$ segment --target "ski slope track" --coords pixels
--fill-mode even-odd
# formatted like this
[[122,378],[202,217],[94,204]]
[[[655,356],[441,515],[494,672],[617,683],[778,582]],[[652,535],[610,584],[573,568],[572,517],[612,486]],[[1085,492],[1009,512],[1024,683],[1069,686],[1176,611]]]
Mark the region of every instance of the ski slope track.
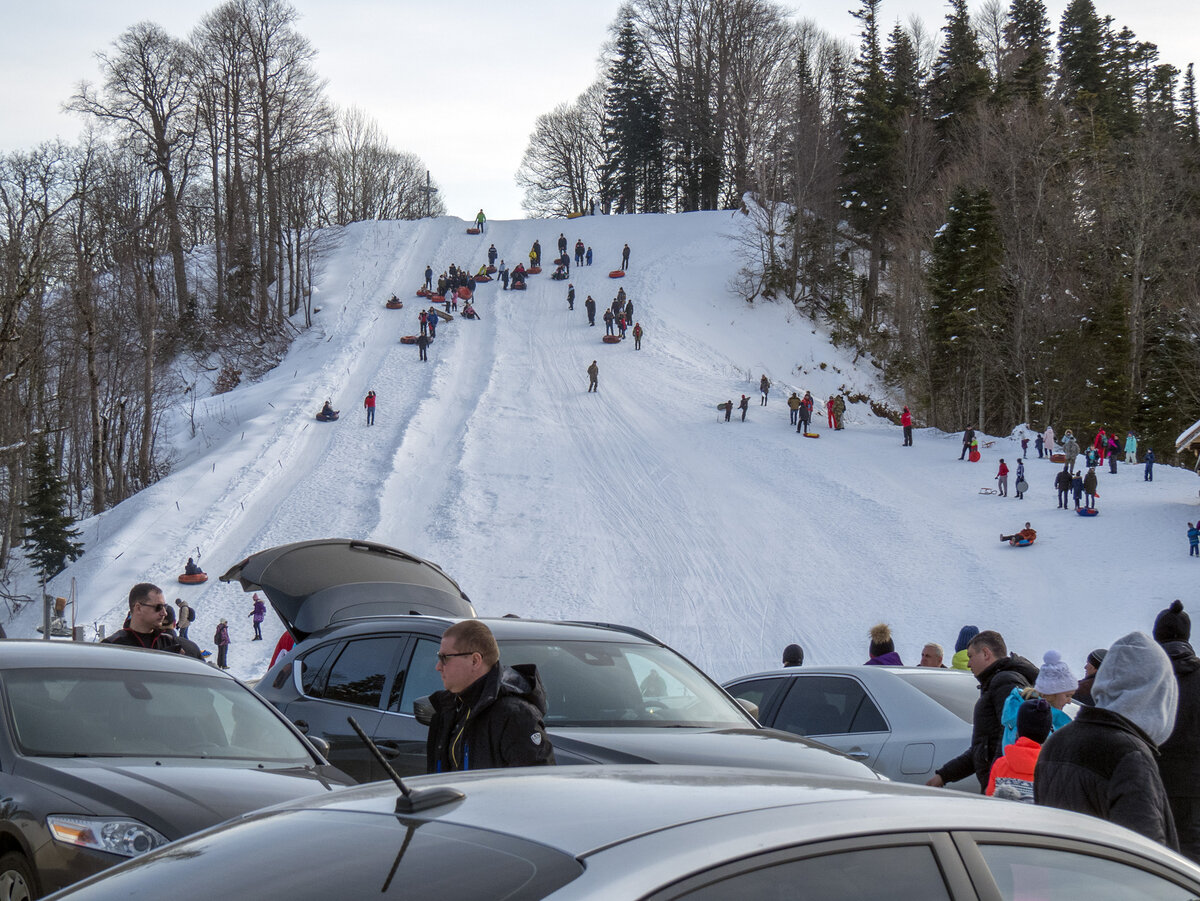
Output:
[[[383,542],[432,559],[458,580],[482,614],[622,622],[653,632],[720,679],[775,664],[789,641],[804,645],[807,662],[850,663],[865,661],[869,626],[889,621],[902,659],[915,664],[926,640],[951,645],[963,623],[1002,630],[1013,648],[1035,660],[1053,646],[1079,671],[1086,653],[1136,628],[1150,630],[1156,612],[1178,596],[1192,608],[1200,560],[1187,559],[1186,523],[1200,517],[1195,474],[1160,466],[1146,483],[1141,465],[1100,471],[1100,515],[1092,521],[1055,508],[1053,463],[1027,459],[1028,495],[1021,501],[988,496],[1001,455],[1015,471],[1019,432],[996,439],[977,465],[959,461],[960,436],[918,429],[913,448],[902,448],[900,428],[851,403],[842,432],[827,429],[822,404],[835,390],[866,395],[900,408],[868,363],[830,345],[826,333],[784,303],[742,301],[732,290],[741,214],[715,213],[491,222],[483,236],[468,236],[460,219],[355,224],[338,232],[314,285],[315,318],[278,367],[261,380],[169,413],[162,429],[175,462],[171,476],[81,526],[86,553],[48,586],[57,595],[78,584],[77,621],[119,628],[131,584],[151,580],[198,609],[193,637],[205,644],[222,616],[232,623],[232,671],[251,679],[262,673],[282,625],[269,619],[264,642],[251,644],[250,598],[215,577],[246,555],[278,544],[333,535]],[[498,282],[480,286],[474,301],[482,319],[442,322],[425,364],[399,336],[416,333],[424,266],[479,268],[492,241],[511,268],[540,240],[545,264],[555,256],[558,232],[593,247],[595,266],[572,269],[576,310],[566,309],[567,283],[533,275],[526,292],[503,292]],[[623,285],[645,330],[643,349],[602,343],[602,313]],[[789,425],[786,395],[808,389],[819,402],[812,441]],[[190,554],[211,573],[208,584],[182,587],[175,579]],[[997,541],[1029,520],[1040,533],[1035,546],[1017,550]],[[9,626],[9,635],[32,635],[41,614],[30,605]],[[749,415],[726,423],[715,405],[750,397]],[[372,388],[378,395],[376,426],[366,426],[362,398]],[[609,279],[626,241],[633,252],[625,279]],[[334,424],[313,417],[327,396],[342,415]],[[759,406],[758,379],[765,372],[772,382],[768,405]],[[586,367],[597,360],[600,391],[588,394]],[[597,326],[588,327],[583,300],[597,301]],[[393,292],[406,302],[403,311],[383,308]]]

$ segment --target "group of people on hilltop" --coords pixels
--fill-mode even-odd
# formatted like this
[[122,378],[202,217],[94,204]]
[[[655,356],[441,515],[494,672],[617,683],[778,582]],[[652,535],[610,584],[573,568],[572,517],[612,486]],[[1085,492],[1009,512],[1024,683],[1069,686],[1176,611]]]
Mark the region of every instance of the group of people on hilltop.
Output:
[[[1200,661],[1190,644],[1190,618],[1178,599],[1155,617],[1151,635],[1136,630],[1087,655],[1080,680],[1057,651],[1046,650],[1041,667],[1009,650],[1001,633],[966,624],[959,632],[951,668],[970,670],[979,684],[980,696],[974,708],[970,746],[960,755],[942,764],[926,784],[937,788],[974,776],[984,794],[1089,814],[1132,829],[1200,863]],[[867,665],[902,665],[888,625],[881,623],[870,628]],[[922,653],[921,667],[946,668],[941,645],[928,643]],[[794,643],[784,650],[783,666],[802,666],[805,653]],[[1072,701],[1080,705],[1073,719],[1066,706]]]
[[[786,402],[789,410],[790,424],[797,426],[797,432],[807,433],[810,428],[815,407],[815,399],[807,389],[801,397],[797,391],[792,391]],[[824,406],[829,428],[835,430],[844,429],[845,400],[842,394],[829,396]],[[764,372],[759,382],[760,406],[767,406],[772,383]],[[743,395],[738,407],[742,412],[742,421],[745,421],[749,400],[747,395]],[[725,404],[718,404],[718,409],[726,412],[725,421],[729,421],[733,403],[731,399]]]

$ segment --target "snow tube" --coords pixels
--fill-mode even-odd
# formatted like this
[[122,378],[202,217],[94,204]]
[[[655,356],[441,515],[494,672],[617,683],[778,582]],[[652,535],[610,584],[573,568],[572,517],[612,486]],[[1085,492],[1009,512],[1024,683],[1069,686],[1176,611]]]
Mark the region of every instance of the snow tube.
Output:
[[431,291],[425,288],[421,288],[416,291],[416,296],[421,297],[429,297],[433,294]]
[[185,584],[200,584],[206,582],[208,577],[206,573],[191,574],[193,575],[184,574],[178,575],[178,582]]
[[435,303],[444,303],[445,299],[444,295],[429,295],[430,300]]
[[1051,462],[1056,463],[1066,463],[1066,458],[1065,453],[1058,452],[1060,453],[1052,453],[1050,457]]
[[477,235],[481,234],[481,229],[477,227],[468,227],[465,232],[470,235]]
[[457,289],[458,298],[462,300],[470,300],[472,296],[472,292],[466,286],[462,286]]
[[487,274],[490,275],[497,273],[497,267],[494,265],[489,265],[486,270]]
[[551,275],[551,279],[560,281],[569,279],[565,273],[559,273],[555,272],[557,273]]
[[527,274],[540,274],[542,270],[541,266],[533,266],[526,269]]
[[394,301],[390,300],[385,303],[386,309],[402,309],[404,305],[402,301],[398,300]]
[[487,283],[493,280],[489,275],[485,275],[481,276],[476,274],[475,279],[476,283]]
[[526,284],[523,282],[515,282],[510,285],[510,290],[517,290],[522,291],[526,290]]
[[1088,508],[1084,507],[1079,509],[1076,511],[1078,515],[1087,517],[1094,516],[1098,515],[1098,510],[1094,508]]
[[619,343],[622,339],[617,335],[604,335],[602,339],[604,343],[608,344],[612,344]]
[[326,416],[321,413],[316,414],[315,419],[322,422],[328,422],[337,421],[340,411],[335,411],[331,416]]
[[402,344],[415,345],[418,339],[418,336],[412,335],[401,336],[400,341]]
[[1027,547],[1031,545],[1035,539],[1019,538],[1015,537],[1009,540],[1010,546],[1019,547]]
[[978,462],[981,458],[980,452],[976,449],[971,449],[968,456],[970,462]]
[[622,270],[614,270],[609,272],[609,277],[615,279],[624,277],[626,273]]

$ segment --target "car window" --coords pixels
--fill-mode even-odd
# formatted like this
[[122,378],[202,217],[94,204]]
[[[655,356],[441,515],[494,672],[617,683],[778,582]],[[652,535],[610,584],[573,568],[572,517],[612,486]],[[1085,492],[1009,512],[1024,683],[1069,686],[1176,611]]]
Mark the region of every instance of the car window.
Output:
[[952,676],[939,672],[920,672],[918,667],[903,671],[897,670],[895,674],[900,679],[918,690],[968,724],[973,722],[975,705],[979,699],[979,683],[973,678]]
[[806,901],[860,901],[885,895],[889,897],[919,899],[923,901],[949,901],[950,896],[932,849],[924,844],[848,851],[790,861],[763,867],[756,867],[717,879],[706,885],[663,897],[686,898],[692,901],[724,901],[735,898],[752,898],[756,901],[792,901],[800,897]]
[[321,681],[320,677],[323,673],[332,653],[337,646],[337,642],[332,642],[314,649],[301,658],[301,681],[303,694],[314,696]]
[[1161,901],[1195,901],[1196,890],[1182,887],[1157,875],[1118,861],[1065,850],[1004,844],[979,844],[979,848],[999,889],[1001,897],[1007,901],[1034,899],[1038,901],[1072,901],[1085,898],[1089,901],[1126,901],[1134,898]]
[[776,728],[802,735],[823,735],[886,731],[886,721],[858,681],[850,677],[828,675],[794,676],[790,690],[784,698],[774,724]]
[[413,714],[413,700],[430,694],[443,688],[441,677],[435,668],[436,658],[440,643],[425,639],[420,639],[414,642],[415,647],[405,670],[398,675],[390,695],[388,711]]
[[757,705],[761,717],[766,711],[769,704],[781,686],[785,685],[785,678],[773,678],[741,682],[727,687],[727,691],[735,698]]
[[740,706],[673,650],[661,646],[613,641],[519,641],[500,641],[502,663],[509,665],[528,663],[536,665],[547,696],[547,726],[647,726],[747,727],[752,724]]
[[14,670],[5,674],[4,682],[15,738],[24,755],[50,757],[162,757],[205,758],[308,765],[314,762],[301,742],[259,697],[232,680],[208,675],[97,669],[72,669],[52,672],[44,669]]
[[348,642],[333,665],[320,696],[326,699],[368,707],[379,707],[382,691],[400,639],[389,637],[357,640]]

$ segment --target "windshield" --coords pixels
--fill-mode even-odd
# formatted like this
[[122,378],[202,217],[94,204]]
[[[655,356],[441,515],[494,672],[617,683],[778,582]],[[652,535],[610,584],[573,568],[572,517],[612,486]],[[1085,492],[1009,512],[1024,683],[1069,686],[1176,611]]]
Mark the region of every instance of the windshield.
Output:
[[967,723],[972,723],[974,718],[974,707],[980,696],[978,680],[965,675],[961,677],[950,676],[942,672],[921,673],[915,669],[896,672],[897,676]]
[[664,647],[635,643],[575,641],[556,642],[502,641],[501,660],[505,664],[535,663],[547,694],[548,711],[545,720],[547,726],[747,727],[753,724],[739,706],[676,653]]
[[307,766],[315,762],[304,746],[261,699],[230,679],[188,674],[96,669],[46,670],[9,670],[2,677],[17,745],[28,756],[65,757],[161,757],[252,761],[287,766]]

